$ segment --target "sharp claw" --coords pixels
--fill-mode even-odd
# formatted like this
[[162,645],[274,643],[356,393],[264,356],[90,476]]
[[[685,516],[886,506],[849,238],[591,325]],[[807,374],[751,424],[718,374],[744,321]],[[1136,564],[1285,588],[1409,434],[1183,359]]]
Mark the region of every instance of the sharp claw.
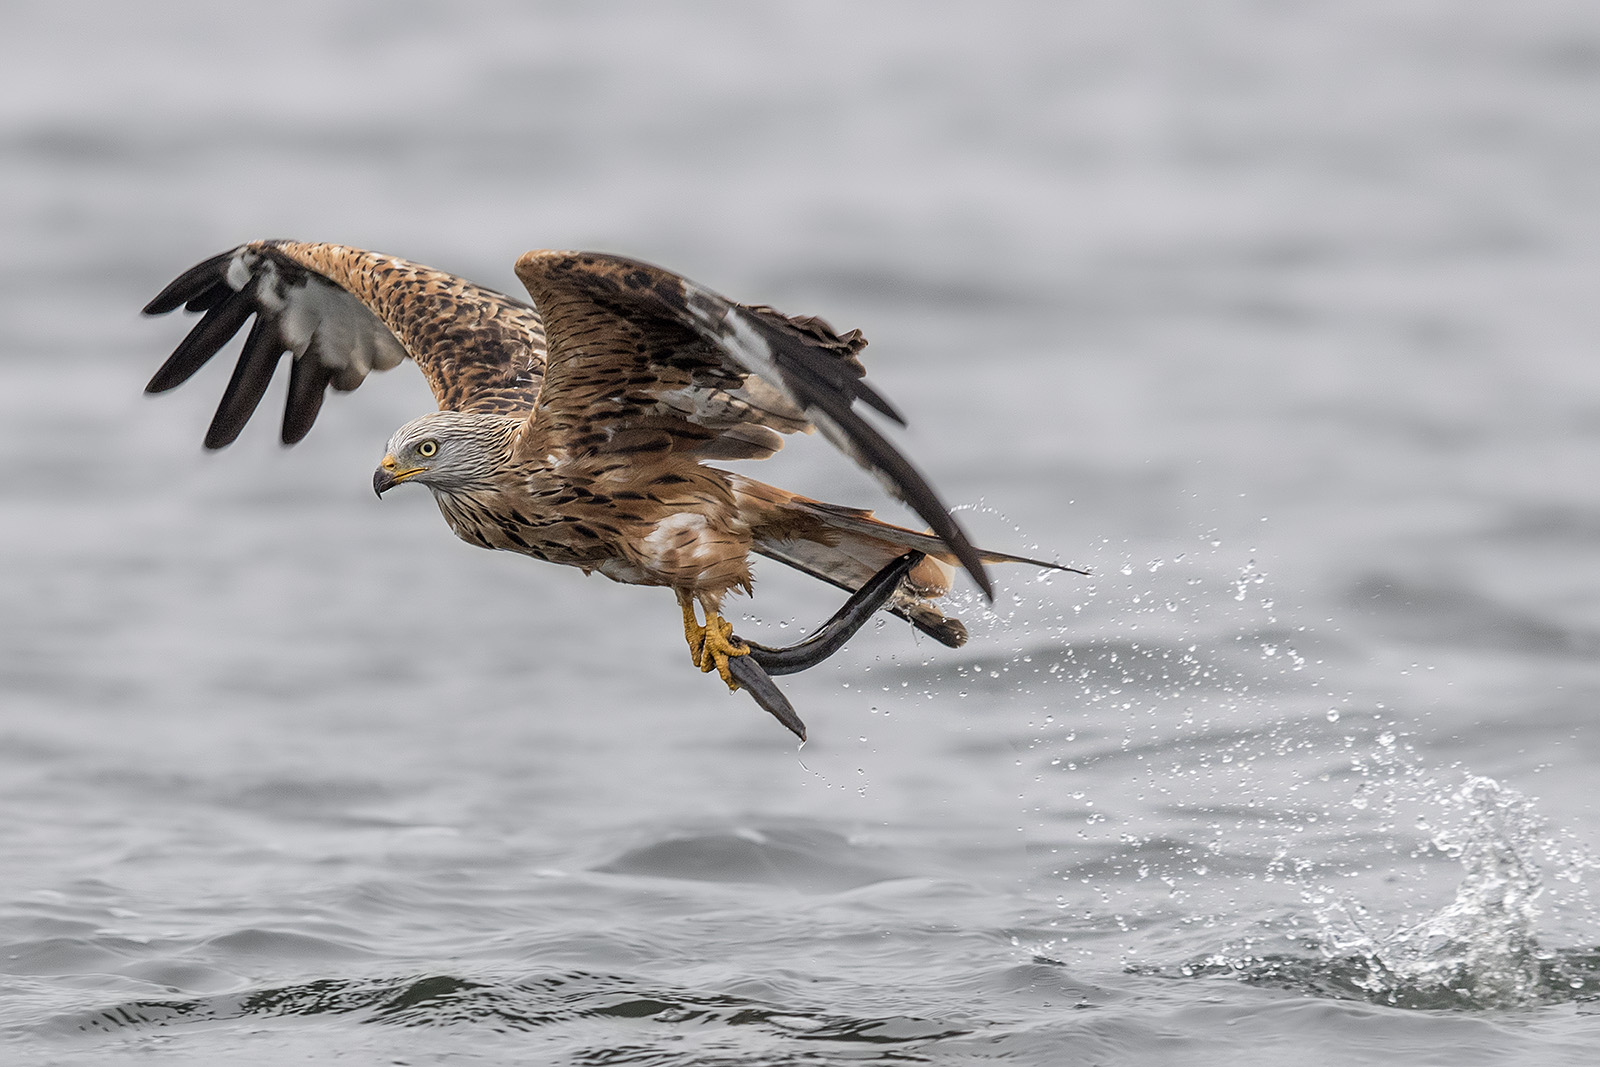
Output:
[[738,691],[739,685],[729,670],[730,658],[748,655],[749,647],[741,640],[733,636],[731,624],[719,615],[713,614],[707,621],[699,659],[697,664],[703,672],[716,671],[731,691]]
[[732,625],[714,610],[707,610],[705,625],[700,624],[697,618],[693,599],[689,594],[679,591],[678,598],[683,617],[684,632],[694,665],[706,674],[715,670],[731,691],[737,691],[740,686],[728,666],[730,659],[747,655],[750,650],[748,645],[733,634]]

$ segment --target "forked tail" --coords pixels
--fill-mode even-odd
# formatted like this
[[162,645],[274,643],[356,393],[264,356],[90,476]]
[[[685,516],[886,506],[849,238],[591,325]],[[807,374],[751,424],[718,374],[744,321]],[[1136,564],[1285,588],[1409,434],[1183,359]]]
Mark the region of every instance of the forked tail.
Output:
[[[853,593],[879,571],[911,549],[927,556],[907,575],[885,608],[949,647],[960,647],[968,637],[963,622],[942,612],[932,601],[949,593],[958,561],[941,539],[934,536],[877,520],[870,511],[815,501],[739,475],[729,475],[743,516],[752,528],[756,552]],[[1066,565],[980,549],[983,563],[1014,563],[1084,573]]]

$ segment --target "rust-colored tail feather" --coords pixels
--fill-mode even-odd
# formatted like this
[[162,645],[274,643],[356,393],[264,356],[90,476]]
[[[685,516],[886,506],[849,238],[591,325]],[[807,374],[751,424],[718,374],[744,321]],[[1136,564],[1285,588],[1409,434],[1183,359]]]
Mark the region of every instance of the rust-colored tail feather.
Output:
[[[731,478],[741,511],[753,530],[755,552],[852,592],[908,549],[922,552],[927,556],[906,578],[886,609],[912,623],[920,630],[949,647],[960,647],[968,637],[961,620],[945,615],[932,601],[949,593],[958,559],[948,546],[936,536],[877,520],[870,511],[816,501],[736,474]],[[1076,570],[1060,564],[979,549],[984,563],[1017,563],[1051,569]]]

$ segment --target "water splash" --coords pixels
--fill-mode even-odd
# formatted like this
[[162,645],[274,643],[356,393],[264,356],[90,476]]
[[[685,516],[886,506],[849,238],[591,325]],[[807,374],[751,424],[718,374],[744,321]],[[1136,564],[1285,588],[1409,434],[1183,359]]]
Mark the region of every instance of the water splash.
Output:
[[1435,798],[1453,814],[1431,833],[1430,848],[1460,862],[1463,873],[1452,902],[1439,910],[1378,933],[1378,922],[1363,904],[1351,899],[1332,900],[1322,892],[1307,888],[1307,900],[1317,901],[1315,932],[1291,935],[1291,940],[1317,949],[1316,955],[1257,951],[1261,938],[1248,938],[1225,951],[1171,966],[1134,965],[1128,971],[1165,979],[1225,978],[1339,1000],[1360,1000],[1413,1010],[1504,1010],[1571,1001],[1591,1001],[1600,996],[1600,954],[1593,950],[1545,950],[1535,936],[1546,873],[1572,880],[1593,862],[1563,853],[1547,838],[1528,798],[1492,779],[1474,775],[1453,791]]
[[1329,957],[1365,964],[1366,976],[1355,981],[1371,998],[1396,1004],[1439,993],[1463,1006],[1506,1008],[1536,1003],[1548,999],[1552,955],[1542,952],[1535,936],[1544,876],[1535,854],[1540,850],[1540,823],[1524,795],[1488,777],[1470,777],[1448,800],[1460,817],[1432,833],[1432,846],[1457,859],[1465,872],[1451,904],[1419,921],[1378,935],[1366,909],[1354,901],[1336,901],[1318,910],[1323,952]]
[[[1074,888],[1055,897],[1056,912],[1035,917],[1016,939],[1043,960],[1067,956],[1069,933],[1085,959],[1106,936],[1089,913],[1075,919],[1065,913],[1087,891],[1098,892],[1101,906],[1157,918],[1169,906],[1202,908],[1209,930],[1236,929],[1228,948],[1178,965],[1148,962],[1150,936],[1125,939],[1119,947],[1129,971],[1173,978],[1216,976],[1295,988],[1311,995],[1428,1009],[1499,1009],[1593,997],[1600,989],[1595,953],[1544,950],[1535,935],[1542,912],[1588,914],[1585,894],[1573,894],[1593,861],[1542,827],[1527,797],[1491,779],[1429,765],[1400,731],[1389,708],[1337,693],[1322,675],[1325,665],[1296,648],[1306,628],[1282,625],[1265,575],[1252,559],[1231,575],[1220,567],[1214,554],[1111,569],[1132,582],[1101,576],[1076,589],[1078,607],[1106,616],[1086,623],[1065,617],[1033,626],[1027,653],[977,664],[962,677],[994,697],[1038,702],[1026,748],[1051,756],[1035,778],[1044,795],[1057,772],[1096,771],[1092,803],[1083,790],[1054,794],[1052,815],[1075,817],[1078,847],[1050,846],[1079,857],[1048,875]],[[1252,916],[1237,909],[1234,891],[1212,873],[1230,866],[1268,899],[1274,882],[1314,914],[1285,901],[1277,914]],[[1132,833],[1145,817],[1170,826],[1174,804],[1198,816],[1177,849],[1166,843],[1173,835]],[[1460,865],[1452,900],[1439,908],[1441,858]],[[997,633],[1019,631],[1003,603],[989,616]],[[1205,939],[1186,919],[1186,930],[1161,934],[1168,945]],[[1262,944],[1284,939],[1288,951],[1263,953]],[[1359,899],[1351,894],[1356,879],[1370,883]],[[1085,629],[1118,635],[1084,640]],[[1122,723],[1121,736],[1094,720]],[[1101,811],[1120,805],[1110,826]],[[1319,879],[1348,880],[1336,891]]]

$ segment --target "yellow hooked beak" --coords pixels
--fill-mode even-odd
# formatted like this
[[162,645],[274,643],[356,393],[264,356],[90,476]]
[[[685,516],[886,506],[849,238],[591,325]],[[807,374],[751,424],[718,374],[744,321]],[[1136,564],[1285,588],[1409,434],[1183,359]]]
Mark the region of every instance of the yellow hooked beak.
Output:
[[380,497],[389,489],[423,472],[428,468],[420,467],[401,470],[393,455],[386,455],[375,472],[373,478],[373,487],[376,494]]

